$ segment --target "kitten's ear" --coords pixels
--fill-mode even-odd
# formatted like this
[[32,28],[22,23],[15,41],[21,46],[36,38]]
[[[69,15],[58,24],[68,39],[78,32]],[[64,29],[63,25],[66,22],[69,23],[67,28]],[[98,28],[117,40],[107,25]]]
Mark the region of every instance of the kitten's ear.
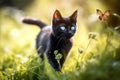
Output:
[[72,20],[76,22],[77,16],[77,9],[70,17]]
[[56,10],[53,15],[53,19],[56,20],[60,20],[62,17],[59,11],[57,10]]

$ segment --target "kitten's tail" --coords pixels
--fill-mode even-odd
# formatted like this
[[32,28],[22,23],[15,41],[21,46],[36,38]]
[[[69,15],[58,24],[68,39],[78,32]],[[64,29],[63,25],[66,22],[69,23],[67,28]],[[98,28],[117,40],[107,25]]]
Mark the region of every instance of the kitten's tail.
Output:
[[46,26],[48,25],[43,22],[39,20],[32,19],[28,18],[25,18],[21,21],[24,23],[36,25],[40,27],[41,29]]

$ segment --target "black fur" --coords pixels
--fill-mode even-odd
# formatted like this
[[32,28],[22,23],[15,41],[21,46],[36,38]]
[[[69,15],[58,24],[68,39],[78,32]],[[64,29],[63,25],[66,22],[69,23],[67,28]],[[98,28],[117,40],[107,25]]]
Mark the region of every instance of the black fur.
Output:
[[41,28],[45,27],[46,26],[48,25],[43,22],[39,20],[26,18],[24,20],[23,18],[23,23],[31,24],[36,25],[37,25]]
[[[23,21],[24,23],[33,24],[37,25],[41,27],[41,31],[38,35],[36,41],[36,48],[38,52],[39,53],[41,58],[44,59],[44,53],[46,53],[48,60],[51,66],[57,71],[61,71],[61,69],[69,52],[72,47],[73,42],[72,41],[72,36],[75,34],[76,30],[76,25],[77,11],[74,12],[71,16],[67,18],[63,18],[58,10],[56,10],[53,15],[53,17],[52,26],[46,26],[46,24],[38,20],[34,21],[36,20],[28,19],[29,20],[25,19]],[[55,60],[55,56],[54,51],[57,50],[58,50],[59,53],[62,54],[62,58],[60,60],[60,66],[58,63],[56,59]]]

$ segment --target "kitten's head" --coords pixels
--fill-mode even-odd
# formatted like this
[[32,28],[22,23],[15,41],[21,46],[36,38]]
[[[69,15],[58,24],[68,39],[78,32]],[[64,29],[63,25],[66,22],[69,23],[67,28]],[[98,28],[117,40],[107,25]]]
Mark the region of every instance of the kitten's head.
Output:
[[70,16],[66,18],[62,17],[62,16],[58,10],[56,10],[53,15],[53,19],[52,24],[53,33],[56,37],[60,37],[68,39],[70,38],[75,34],[76,30],[76,26],[77,14],[77,10]]

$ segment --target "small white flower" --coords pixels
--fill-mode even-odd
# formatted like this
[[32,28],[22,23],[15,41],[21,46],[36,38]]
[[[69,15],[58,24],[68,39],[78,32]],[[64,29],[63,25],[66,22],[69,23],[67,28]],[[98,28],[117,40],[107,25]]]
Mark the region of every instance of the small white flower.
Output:
[[120,62],[116,62],[118,61],[114,62],[113,61],[112,67],[115,67],[120,66]]

